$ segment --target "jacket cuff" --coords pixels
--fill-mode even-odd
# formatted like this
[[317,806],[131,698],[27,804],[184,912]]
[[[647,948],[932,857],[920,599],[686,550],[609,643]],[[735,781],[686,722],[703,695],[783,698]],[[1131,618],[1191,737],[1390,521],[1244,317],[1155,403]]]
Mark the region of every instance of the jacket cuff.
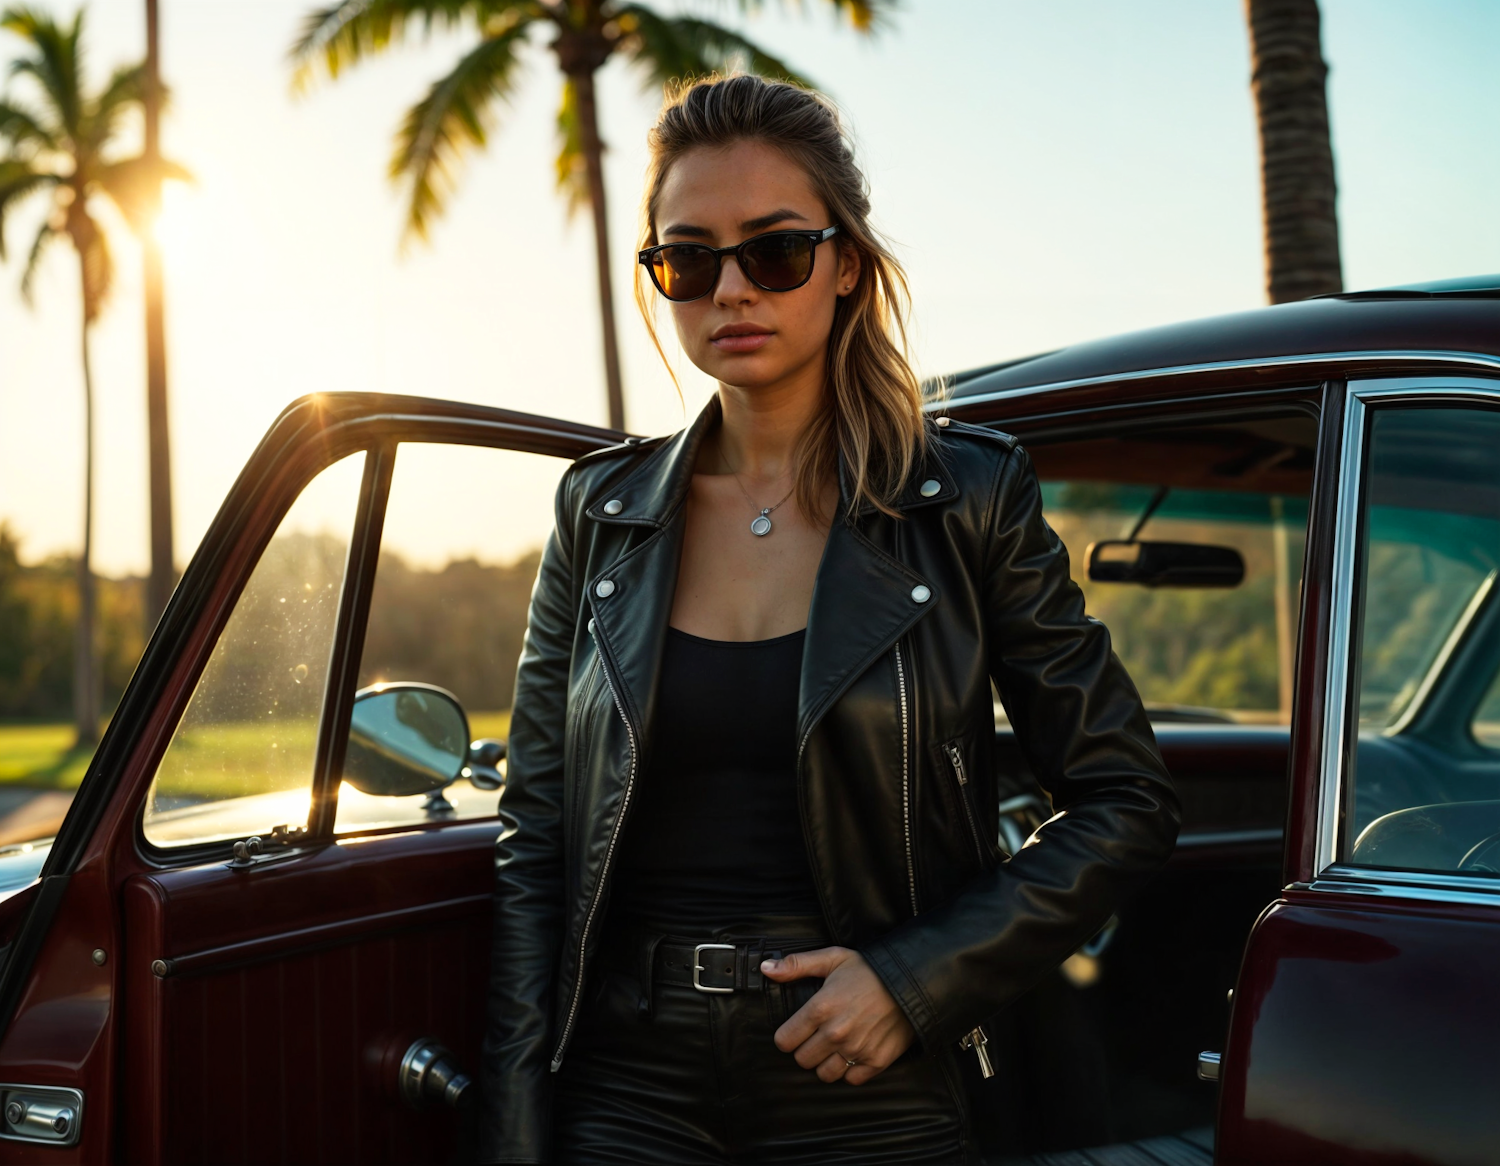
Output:
[[934,1051],[936,1044],[934,1039],[937,1022],[936,1012],[917,978],[888,941],[878,940],[860,949],[861,954],[902,1010],[926,1052]]

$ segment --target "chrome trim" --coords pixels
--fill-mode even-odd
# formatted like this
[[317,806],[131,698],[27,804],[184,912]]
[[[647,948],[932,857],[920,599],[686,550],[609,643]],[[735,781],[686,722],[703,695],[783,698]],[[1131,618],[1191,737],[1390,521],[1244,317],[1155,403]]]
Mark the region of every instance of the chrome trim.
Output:
[[1493,908],[1500,907],[1500,879],[1483,879],[1476,876],[1450,875],[1433,872],[1395,871],[1334,865],[1307,886],[1308,891],[1329,894],[1353,894],[1393,900],[1413,900],[1483,906]]
[[694,946],[694,963],[692,969],[692,985],[697,991],[707,994],[732,994],[736,990],[732,987],[715,987],[704,985],[701,981],[701,973],[706,970],[700,962],[702,952],[706,950],[725,950],[733,952],[736,948],[735,944],[717,943],[705,943]]
[[1209,1051],[1203,1051],[1198,1055],[1197,1064],[1197,1075],[1199,1080],[1210,1082],[1219,1082],[1221,1074],[1222,1053]]
[[1500,358],[1485,354],[1442,351],[1396,350],[1384,351],[1359,350],[1213,362],[1141,370],[1023,386],[970,396],[947,396],[927,402],[923,407],[930,412],[948,411],[952,408],[1015,399],[1038,394],[1099,385],[1119,384],[1164,377],[1177,377],[1260,368],[1285,368],[1332,363],[1449,363],[1472,369],[1500,373]]
[[[1500,381],[1474,377],[1427,376],[1350,380],[1341,444],[1332,580],[1323,751],[1320,765],[1315,867],[1318,879],[1348,869],[1359,881],[1359,887],[1377,887],[1381,884],[1403,885],[1406,879],[1418,879],[1429,888],[1450,885],[1451,876],[1337,867],[1339,810],[1344,798],[1344,750],[1349,731],[1348,706],[1350,691],[1350,639],[1355,587],[1355,562],[1358,550],[1360,480],[1363,470],[1365,416],[1368,403],[1465,399],[1481,402],[1500,402]],[[1414,888],[1401,891],[1407,897],[1433,897]],[[1500,370],[1500,361],[1486,358],[1480,363]],[[1485,894],[1479,901],[1493,903],[1493,898]],[[1460,886],[1485,885],[1468,880]],[[1435,897],[1444,898],[1449,892],[1438,890]],[[1383,893],[1378,890],[1362,890],[1357,893]],[[1339,889],[1355,890],[1354,883]]]
[[1321,871],[1334,861],[1339,808],[1342,803],[1341,762],[1345,747],[1348,686],[1348,653],[1354,579],[1365,409],[1362,397],[1351,386],[1346,403],[1340,450],[1331,587],[1329,636],[1318,807],[1317,840],[1314,871]]

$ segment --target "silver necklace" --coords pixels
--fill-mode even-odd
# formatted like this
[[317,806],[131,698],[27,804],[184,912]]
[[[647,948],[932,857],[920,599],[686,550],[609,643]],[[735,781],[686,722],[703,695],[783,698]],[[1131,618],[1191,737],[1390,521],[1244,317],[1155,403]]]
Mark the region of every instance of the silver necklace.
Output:
[[771,532],[773,525],[770,515],[790,498],[795,489],[795,485],[780,501],[771,506],[760,508],[745,488],[737,472],[731,469],[731,473],[743,495],[752,506],[759,510],[759,514],[750,522],[750,532],[757,537],[764,537]]

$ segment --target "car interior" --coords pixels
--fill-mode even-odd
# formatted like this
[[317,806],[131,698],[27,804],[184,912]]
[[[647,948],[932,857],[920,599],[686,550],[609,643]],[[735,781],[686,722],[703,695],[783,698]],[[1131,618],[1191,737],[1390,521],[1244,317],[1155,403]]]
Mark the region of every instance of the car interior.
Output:
[[[1082,1166],[1110,1162],[1208,1163],[1218,1089],[1197,1077],[1198,1053],[1224,1048],[1231,990],[1250,928],[1280,889],[1287,790],[1291,661],[1317,424],[1311,410],[1220,420],[1159,421],[1136,428],[1024,438],[1042,483],[1046,516],[1069,550],[1074,576],[1141,690],[1184,808],[1181,832],[1173,858],[1094,939],[989,1025],[996,1078],[967,1081],[981,1150],[989,1162]],[[1002,840],[1010,851],[1052,812],[1009,727],[1001,723],[996,760],[1010,798],[1003,802]]]

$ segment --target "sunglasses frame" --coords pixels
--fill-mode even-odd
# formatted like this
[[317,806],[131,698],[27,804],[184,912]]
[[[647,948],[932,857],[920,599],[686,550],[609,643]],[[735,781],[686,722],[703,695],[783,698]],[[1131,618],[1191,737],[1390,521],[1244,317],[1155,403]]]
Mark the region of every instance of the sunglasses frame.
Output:
[[[693,242],[661,244],[639,251],[638,263],[647,268],[652,284],[663,297],[674,303],[693,302],[712,294],[722,273],[723,257],[733,253],[741,271],[754,286],[765,292],[786,292],[798,289],[810,281],[815,265],[818,245],[832,238],[839,232],[838,225],[819,230],[783,230],[768,232],[753,236],[736,245],[719,248]],[[765,287],[751,275],[741,254],[742,249],[758,241],[779,236],[794,236],[806,238],[812,243],[812,253],[806,277],[792,287],[780,288]],[[658,281],[654,257],[666,248],[683,246],[697,247],[712,253],[718,265],[714,277],[706,290],[698,296],[678,298],[669,295]]]

